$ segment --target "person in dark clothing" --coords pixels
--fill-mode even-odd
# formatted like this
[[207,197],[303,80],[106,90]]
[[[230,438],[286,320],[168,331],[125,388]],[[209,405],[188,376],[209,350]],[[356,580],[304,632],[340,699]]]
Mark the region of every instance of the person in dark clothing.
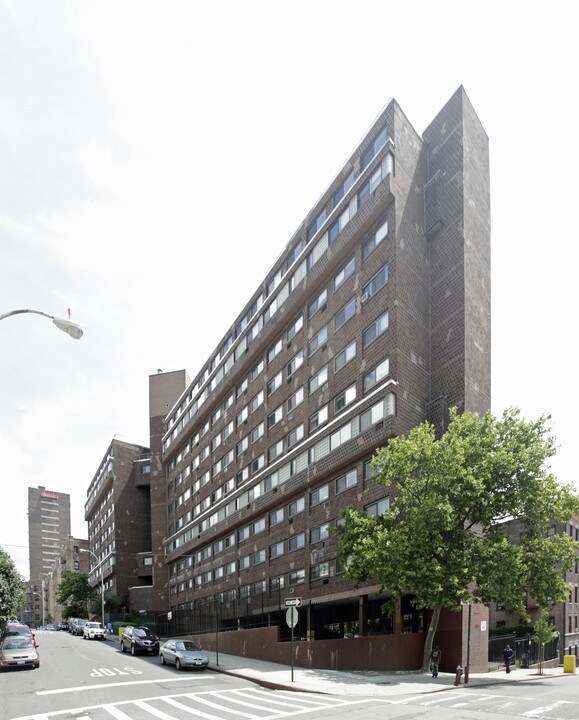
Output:
[[438,646],[439,645],[435,645],[432,650],[429,657],[430,662],[430,666],[432,673],[432,677],[434,678],[438,677],[438,670],[441,659],[441,652]]
[[503,651],[503,657],[507,675],[511,671],[510,667],[513,656],[513,651],[508,644]]

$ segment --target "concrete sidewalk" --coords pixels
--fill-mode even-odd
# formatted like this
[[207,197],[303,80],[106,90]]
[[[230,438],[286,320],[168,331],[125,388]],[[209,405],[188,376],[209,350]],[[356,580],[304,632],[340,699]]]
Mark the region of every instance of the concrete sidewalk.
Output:
[[[441,672],[435,680],[429,673],[411,672],[341,671],[293,667],[293,680],[291,666],[220,653],[208,652],[211,670],[239,676],[269,688],[340,695],[361,696],[386,696],[428,693],[460,688],[455,685],[455,674]],[[502,670],[485,673],[471,673],[468,684],[464,686],[464,674],[460,683],[461,688],[479,687],[525,681],[546,682],[554,678],[563,676],[577,679],[576,673],[564,673],[562,667],[544,669],[540,676],[537,668],[525,669],[514,668],[509,674]]]

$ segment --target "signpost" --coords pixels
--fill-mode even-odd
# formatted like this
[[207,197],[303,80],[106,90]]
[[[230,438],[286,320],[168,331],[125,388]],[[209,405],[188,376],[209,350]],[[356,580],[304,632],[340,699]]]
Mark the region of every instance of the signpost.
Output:
[[293,598],[285,598],[285,606],[288,608],[286,612],[286,623],[291,629],[291,682],[294,682],[294,627],[297,625],[299,617],[297,607],[301,606],[301,597],[297,597]]

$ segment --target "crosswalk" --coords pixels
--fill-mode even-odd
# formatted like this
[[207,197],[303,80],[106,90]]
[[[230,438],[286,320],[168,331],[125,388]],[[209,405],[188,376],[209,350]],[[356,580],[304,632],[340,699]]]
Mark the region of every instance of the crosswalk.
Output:
[[521,718],[530,718],[536,720],[577,720],[579,716],[579,702],[564,700],[558,700],[544,704],[537,704],[538,697],[512,696],[487,692],[478,694],[470,691],[466,694],[463,690],[459,692],[449,692],[437,693],[435,697],[414,696],[395,699],[391,699],[389,704],[418,706],[420,707],[471,710],[483,710],[499,716],[503,715]]
[[306,716],[322,711],[349,707],[369,702],[368,698],[351,699],[345,697],[285,691],[271,691],[256,687],[250,688],[174,694],[74,708],[58,711],[24,716],[13,720],[91,720],[190,720],[197,717],[206,720],[278,720],[289,717]]

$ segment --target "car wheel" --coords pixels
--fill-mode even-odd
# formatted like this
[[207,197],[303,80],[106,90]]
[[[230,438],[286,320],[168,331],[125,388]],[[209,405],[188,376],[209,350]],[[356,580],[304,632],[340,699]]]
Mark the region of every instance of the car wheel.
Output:
[[131,655],[134,656],[136,655],[135,648],[135,647],[133,644],[131,647]]
[[164,664],[165,666],[166,662],[165,658],[163,654],[162,653],[160,656],[160,661],[163,666]]
[[121,642],[121,651],[123,654],[126,650],[125,646],[123,642]]
[[177,670],[181,670],[181,663],[178,657],[175,662],[175,666]]

